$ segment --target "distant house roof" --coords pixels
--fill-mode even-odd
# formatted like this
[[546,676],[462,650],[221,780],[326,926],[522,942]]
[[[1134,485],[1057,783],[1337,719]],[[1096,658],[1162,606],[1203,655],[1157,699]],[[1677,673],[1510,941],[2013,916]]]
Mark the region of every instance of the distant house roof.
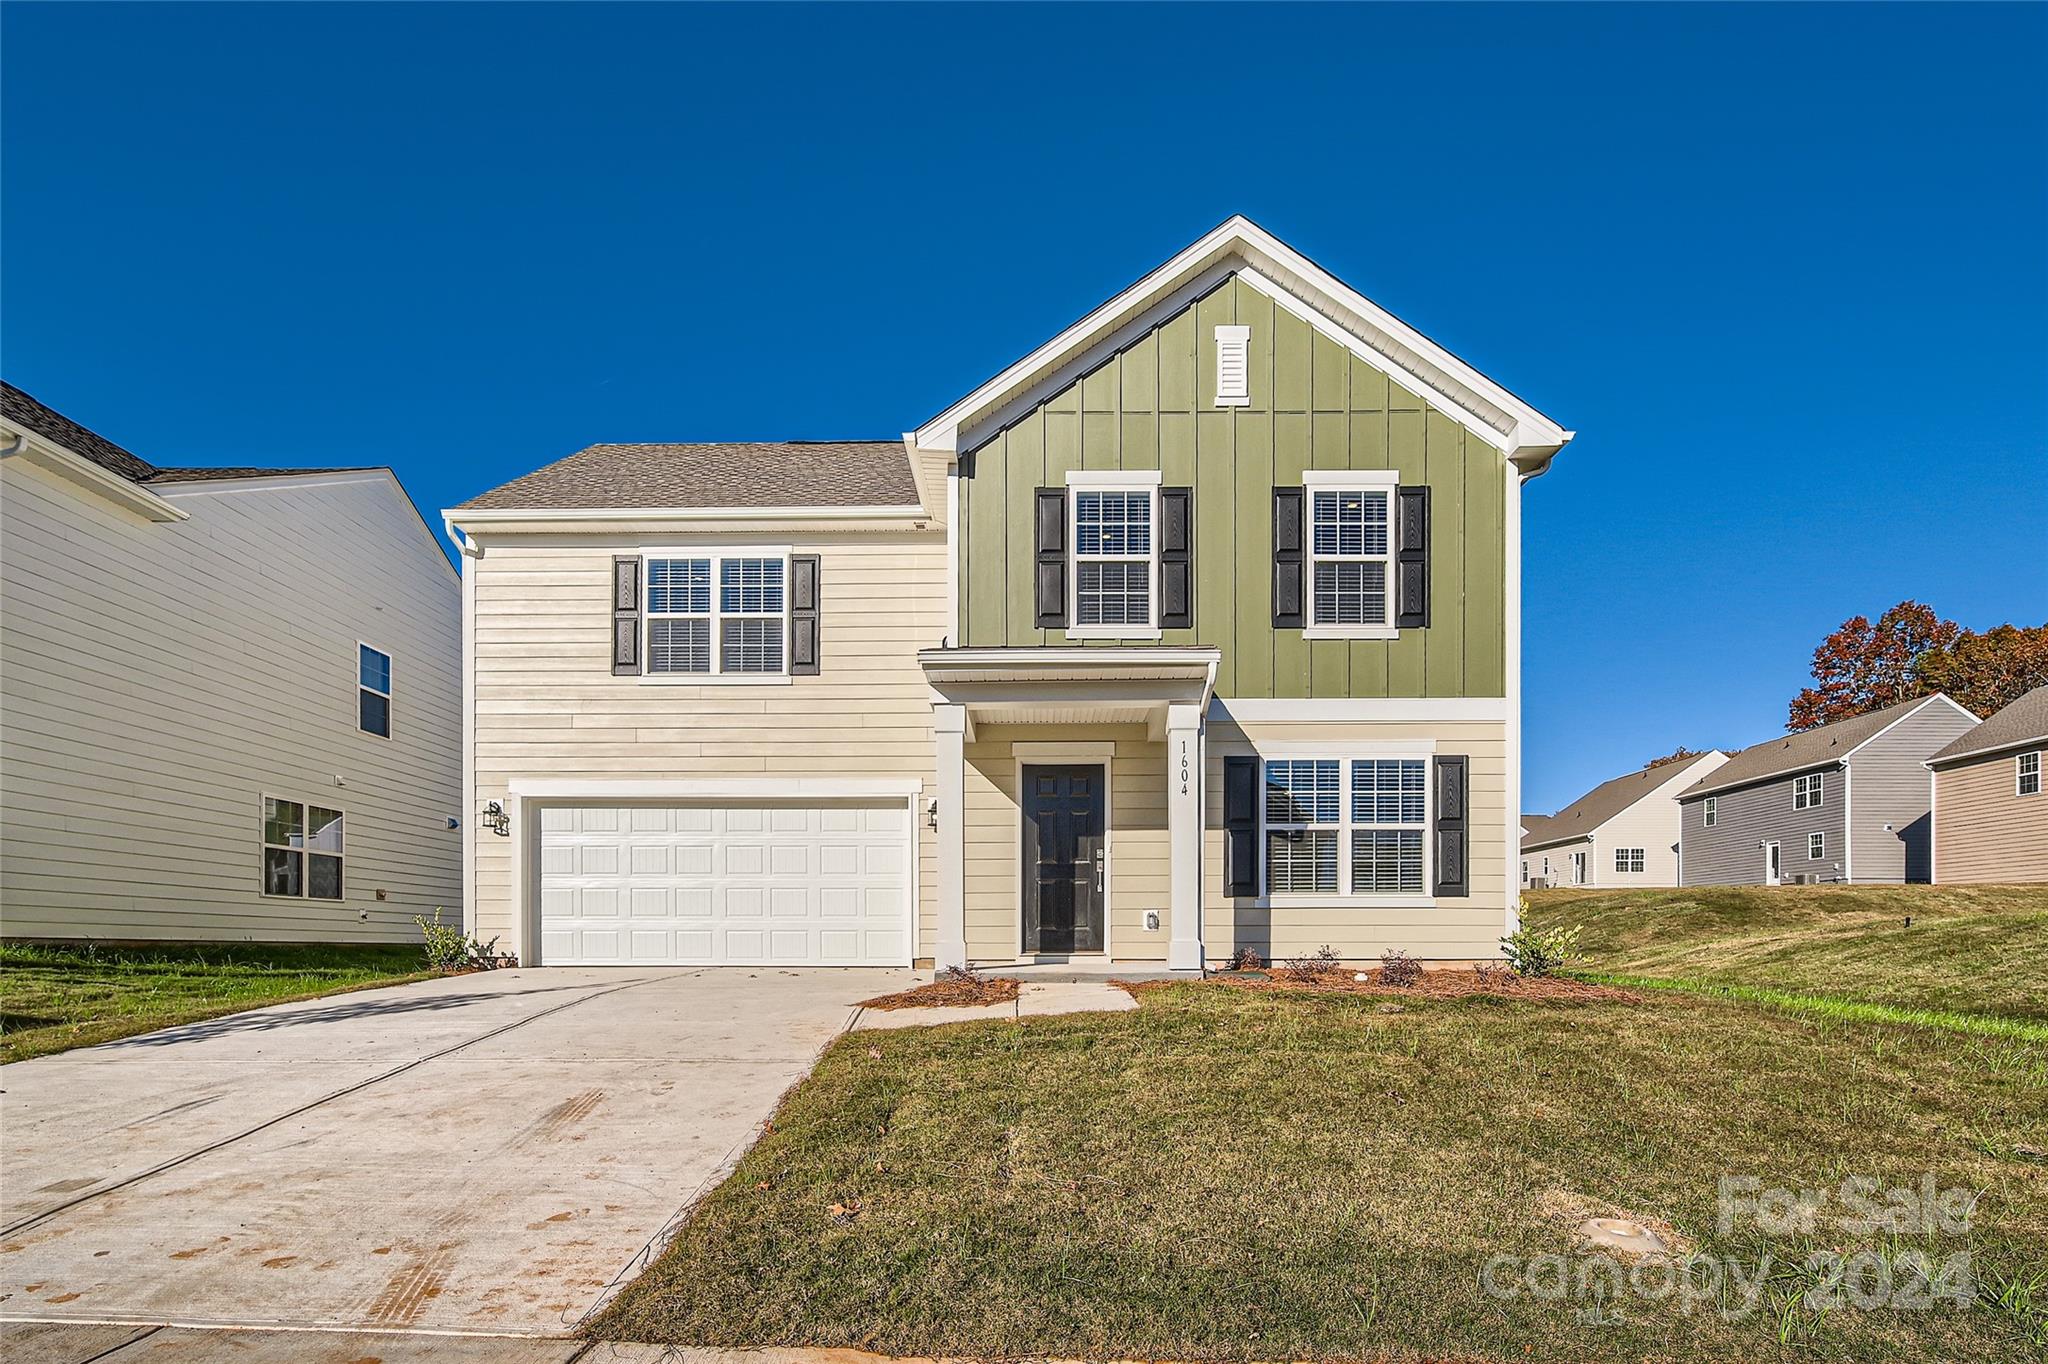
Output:
[[1733,754],[1727,763],[1677,795],[1679,800],[1686,801],[1802,770],[1836,762],[1898,720],[1929,704],[1956,704],[1938,693],[1798,733],[1790,734],[1745,748]]
[[383,466],[358,466],[351,468],[286,468],[282,467],[162,468],[151,463],[58,412],[13,385],[0,380],[0,415],[109,471],[138,484],[155,486],[183,482],[362,471]]
[[1523,845],[1528,846],[1531,839],[1539,837],[1551,822],[1552,817],[1547,815],[1525,813],[1520,816],[1520,827],[1523,831]]
[[2048,741],[2048,685],[2032,690],[1986,719],[1977,727],[1934,754],[1928,761],[1934,764],[1989,753],[2035,741]]
[[1671,779],[1715,754],[1711,751],[1627,774],[1596,786],[1577,801],[1546,821],[1541,828],[1532,827],[1520,846],[1524,852],[1586,838],[1601,826]]
[[460,509],[565,510],[718,508],[915,506],[920,501],[917,486],[902,441],[863,441],[599,444],[582,450],[461,504]]

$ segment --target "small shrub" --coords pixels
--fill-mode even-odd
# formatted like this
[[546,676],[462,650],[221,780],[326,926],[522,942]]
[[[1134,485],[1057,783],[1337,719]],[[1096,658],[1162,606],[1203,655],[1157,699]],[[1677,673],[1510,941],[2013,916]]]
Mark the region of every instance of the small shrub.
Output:
[[1290,959],[1277,969],[1280,973],[1291,978],[1311,981],[1324,979],[1339,972],[1341,959],[1334,948],[1326,944],[1314,954]]
[[441,921],[442,910],[438,906],[431,921],[422,916],[415,916],[415,922],[422,932],[424,952],[429,970],[448,972],[491,969],[511,963],[497,952],[497,938],[483,944],[467,935],[460,926],[444,925]]
[[1581,926],[1536,928],[1525,925],[1500,941],[1508,966],[1518,975],[1529,977],[1548,977],[1559,973],[1575,954]]
[[1226,963],[1226,969],[1232,971],[1257,971],[1265,968],[1265,960],[1256,948],[1245,946],[1236,949]]
[[1400,988],[1405,988],[1418,983],[1423,974],[1423,966],[1401,949],[1388,949],[1382,956],[1378,979],[1380,984]]

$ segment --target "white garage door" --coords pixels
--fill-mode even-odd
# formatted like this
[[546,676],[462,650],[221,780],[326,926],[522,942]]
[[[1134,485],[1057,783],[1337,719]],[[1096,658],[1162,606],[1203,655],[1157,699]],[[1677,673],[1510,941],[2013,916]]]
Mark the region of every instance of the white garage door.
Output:
[[540,811],[541,964],[814,965],[906,965],[911,957],[908,929],[909,823],[905,805],[812,805],[548,807]]

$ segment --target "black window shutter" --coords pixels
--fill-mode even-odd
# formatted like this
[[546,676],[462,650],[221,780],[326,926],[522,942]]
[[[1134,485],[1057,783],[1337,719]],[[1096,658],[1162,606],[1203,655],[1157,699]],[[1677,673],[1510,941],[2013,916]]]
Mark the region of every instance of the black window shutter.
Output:
[[1226,894],[1230,896],[1252,896],[1258,894],[1258,758],[1253,756],[1231,756],[1224,759],[1225,870]]
[[640,576],[641,560],[636,556],[614,557],[613,645],[612,671],[614,675],[638,675],[641,671],[640,628]]
[[1159,593],[1160,625],[1162,629],[1189,629],[1194,623],[1192,576],[1192,488],[1167,486],[1160,491],[1160,576]]
[[1042,629],[1065,629],[1067,621],[1066,491],[1062,488],[1038,488],[1035,495],[1035,573],[1034,586],[1036,627]]
[[1297,487],[1275,487],[1273,491],[1273,555],[1272,606],[1273,624],[1276,629],[1304,629],[1304,518],[1305,508],[1304,489]]
[[789,670],[792,675],[818,675],[820,671],[820,557],[815,555],[792,555],[790,562],[790,645]]
[[1427,627],[1430,623],[1429,539],[1430,535],[1430,488],[1423,486],[1401,486],[1398,491],[1397,606],[1396,626],[1402,629]]
[[1469,758],[1464,755],[1438,755],[1434,761],[1436,784],[1434,894],[1439,897],[1467,897],[1470,893],[1468,858],[1469,842],[1468,776]]

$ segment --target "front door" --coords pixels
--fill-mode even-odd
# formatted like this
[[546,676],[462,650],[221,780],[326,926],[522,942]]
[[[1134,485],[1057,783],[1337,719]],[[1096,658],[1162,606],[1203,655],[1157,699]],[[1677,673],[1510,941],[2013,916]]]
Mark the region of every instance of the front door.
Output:
[[1765,845],[1765,884],[1773,886],[1781,884],[1780,843],[1768,841]]
[[1103,912],[1106,871],[1104,767],[1097,765],[1028,765],[1022,768],[1023,864],[1023,951],[1032,954],[1062,954],[1104,950]]

